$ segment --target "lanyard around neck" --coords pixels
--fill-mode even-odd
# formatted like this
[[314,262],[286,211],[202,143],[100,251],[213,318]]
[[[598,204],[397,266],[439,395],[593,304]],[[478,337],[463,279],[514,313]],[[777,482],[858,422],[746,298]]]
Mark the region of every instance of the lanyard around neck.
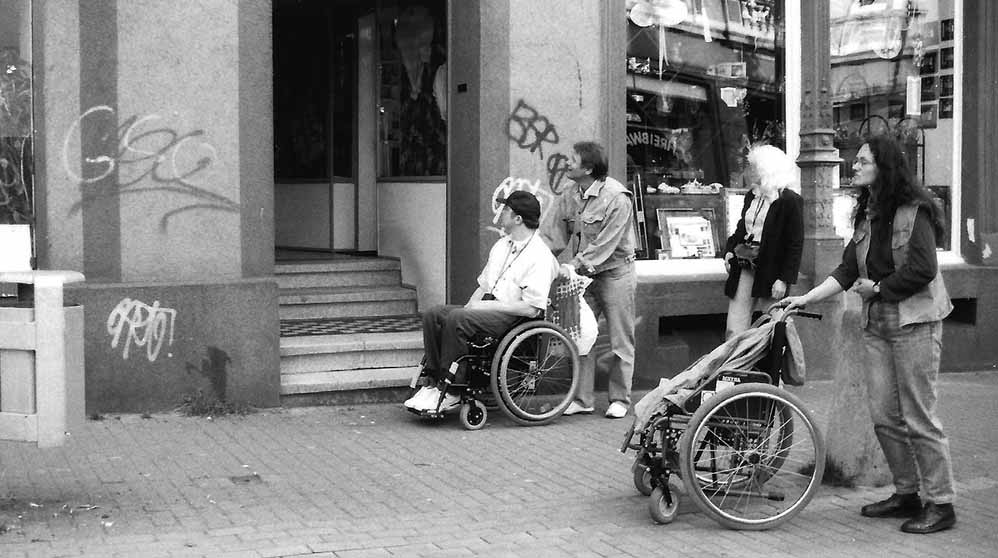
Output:
[[[515,243],[510,239],[510,247],[504,260],[499,275],[497,276],[490,289],[490,293],[494,293],[495,288],[500,280],[527,248],[537,231],[534,231],[528,240],[519,251],[516,251],[514,256]],[[511,255],[513,256],[512,261],[508,261]]]

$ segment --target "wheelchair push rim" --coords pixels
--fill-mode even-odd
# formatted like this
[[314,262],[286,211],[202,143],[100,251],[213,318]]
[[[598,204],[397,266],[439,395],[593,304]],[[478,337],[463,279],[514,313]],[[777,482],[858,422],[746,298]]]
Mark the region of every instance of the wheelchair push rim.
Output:
[[700,509],[724,526],[734,529],[759,530],[775,527],[791,519],[805,507],[820,486],[825,460],[824,443],[812,417],[797,397],[774,386],[763,384],[745,384],[721,391],[703,403],[693,415],[680,440],[680,470],[688,493]]
[[517,327],[504,337],[493,360],[491,375],[491,387],[502,411],[518,424],[529,425],[546,424],[561,415],[571,402],[577,385],[580,366],[580,358],[575,344],[563,329],[548,322],[527,322]]

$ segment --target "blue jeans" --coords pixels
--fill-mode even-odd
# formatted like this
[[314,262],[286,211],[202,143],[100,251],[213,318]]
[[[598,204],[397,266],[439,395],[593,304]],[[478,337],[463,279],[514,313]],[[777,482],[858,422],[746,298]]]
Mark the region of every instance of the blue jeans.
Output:
[[942,343],[942,325],[940,321],[899,326],[898,303],[875,301],[869,307],[869,322],[863,334],[866,362],[870,410],[876,435],[885,455],[898,495],[919,492],[920,478],[924,500],[939,504],[952,503],[955,498],[952,466],[948,442],[936,413],[937,392],[935,385],[939,372]]
[[[609,374],[608,397],[611,402],[618,401],[629,406],[634,364],[634,335],[636,278],[634,262],[630,262],[621,266],[596,274],[585,293],[584,298],[598,320],[601,315],[606,319],[613,356]],[[575,398],[583,406],[591,408],[594,404],[594,390],[596,355],[591,350],[588,355],[582,357],[580,376]]]

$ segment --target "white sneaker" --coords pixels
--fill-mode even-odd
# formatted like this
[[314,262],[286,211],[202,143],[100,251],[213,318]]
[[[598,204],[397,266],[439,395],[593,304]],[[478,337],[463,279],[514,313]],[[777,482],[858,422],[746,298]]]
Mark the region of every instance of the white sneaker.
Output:
[[627,415],[629,405],[619,401],[614,401],[608,408],[605,413],[605,417],[610,418],[618,419],[623,418]]
[[594,407],[585,407],[576,401],[572,401],[563,413],[563,415],[571,416],[577,414],[591,414],[595,411]]
[[461,402],[460,397],[456,395],[450,394],[446,394],[443,400],[440,404],[439,412],[445,412],[450,411],[460,406]]
[[425,395],[426,390],[431,388],[428,386],[423,386],[418,390],[408,399],[404,403],[405,408],[413,409],[417,408],[418,404]]
[[435,386],[429,386],[424,388],[422,395],[417,398],[413,408],[417,410],[435,410],[441,394],[440,390]]

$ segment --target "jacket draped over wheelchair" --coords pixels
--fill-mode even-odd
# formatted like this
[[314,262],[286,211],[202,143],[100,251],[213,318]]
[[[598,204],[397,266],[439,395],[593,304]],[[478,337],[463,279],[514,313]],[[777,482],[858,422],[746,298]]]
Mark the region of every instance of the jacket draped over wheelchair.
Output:
[[[682,407],[696,388],[710,382],[724,370],[748,369],[768,353],[772,340],[777,320],[772,320],[737,334],[692,364],[684,371],[672,378],[663,378],[658,387],[647,394],[635,405],[634,431],[640,431],[646,427],[651,417],[671,404]],[[791,369],[784,371],[792,377],[801,379],[805,377],[805,366],[801,343],[792,319],[787,319],[786,324],[787,352],[791,358],[784,358],[784,365]]]

